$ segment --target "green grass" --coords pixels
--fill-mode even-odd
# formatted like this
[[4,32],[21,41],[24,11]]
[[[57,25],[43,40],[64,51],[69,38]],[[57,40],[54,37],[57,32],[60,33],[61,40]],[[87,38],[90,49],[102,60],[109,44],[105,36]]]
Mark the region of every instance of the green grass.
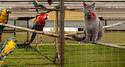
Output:
[[[71,41],[66,41],[65,50],[65,67],[125,67],[125,50],[121,49],[108,47],[99,45],[89,45],[79,44],[75,42]],[[27,49],[27,50],[24,48],[16,48],[14,52],[6,57],[5,62],[3,67],[58,67],[58,65],[52,64],[54,63],[46,59],[41,55],[40,55],[35,51],[32,49]],[[118,44],[125,45],[125,32],[121,32],[117,31],[119,32],[106,32],[101,40],[102,42],[113,43]],[[55,56],[55,49],[53,45],[48,45],[50,44],[54,44],[54,38],[46,37],[48,36],[43,36],[42,39],[41,38],[43,44],[49,44],[44,46],[40,47],[40,51],[45,55],[53,60],[55,59],[53,59]],[[17,33],[17,37],[18,41],[25,41],[26,39],[26,37],[24,33]],[[4,40],[10,36],[10,34],[4,34],[3,38]]]
[[124,35],[125,37],[125,32],[123,30],[122,32],[118,31],[114,31],[110,32],[105,32],[105,33],[102,38],[101,40],[102,42],[113,43],[118,44],[116,43],[123,45],[125,45],[125,39]]
[[73,46],[66,46],[65,51],[65,67],[125,67],[125,51],[120,49],[107,47],[103,46],[93,45],[85,45],[77,46],[73,45],[75,46],[71,45]]
[[[125,67],[125,51],[123,49],[113,48],[97,45],[81,45],[75,44],[77,45],[73,44],[75,45],[66,45],[65,48],[65,67]],[[35,51],[33,49],[29,49],[27,50],[23,48],[17,48],[13,53],[8,56],[7,57],[5,60],[5,65],[3,66],[14,67],[58,67],[58,65],[52,64],[54,63],[46,59],[41,55],[40,55]],[[54,46],[48,45],[50,46],[42,46],[40,49],[41,53],[45,55],[51,59],[53,59],[55,55],[55,51]]]
[[[44,56],[39,54],[38,52],[33,49],[29,48],[28,49],[22,48],[19,48],[15,49],[15,51],[13,53],[6,57],[3,67],[42,67],[40,66],[45,67],[59,67],[57,65],[53,64],[54,63],[50,61],[45,58],[44,57]],[[53,60],[55,52],[55,50],[53,46],[44,46],[46,47],[41,47],[40,51],[42,51],[40,52],[51,59],[49,60]]]

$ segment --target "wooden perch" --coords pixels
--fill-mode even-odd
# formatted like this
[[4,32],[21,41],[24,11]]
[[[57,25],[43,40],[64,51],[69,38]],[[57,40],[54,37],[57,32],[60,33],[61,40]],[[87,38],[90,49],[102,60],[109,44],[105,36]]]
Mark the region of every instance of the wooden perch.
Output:
[[118,45],[114,44],[105,43],[99,42],[95,43],[98,45],[103,45],[104,46],[116,48],[125,49],[125,47],[123,46]]
[[[6,26],[7,27],[14,28],[26,31],[38,33],[36,34],[42,34],[48,36],[54,37],[58,38],[60,36],[58,34],[48,33],[44,33],[43,31],[39,31],[27,28],[18,26],[16,26],[8,24],[4,24],[0,23],[1,26]],[[65,39],[72,40],[72,37],[64,36]]]
[[[39,31],[27,28],[18,26],[16,26],[8,24],[4,24],[0,23],[1,26],[6,26],[7,27],[14,28],[27,31],[31,32],[35,32],[39,34],[43,34],[44,35],[58,38],[60,36],[58,34],[48,33],[44,33],[43,31]],[[125,22],[120,22],[118,23],[113,24],[111,25],[105,26],[102,28],[106,29],[104,28],[109,28],[113,27],[118,26],[125,23]],[[66,37],[67,33],[66,35],[63,37],[67,40],[71,40],[75,41],[76,40],[71,37],[67,36]],[[81,33],[82,34],[85,32],[80,32],[79,35]],[[73,35],[73,34],[72,33],[72,35]]]
[[125,22],[119,22],[117,23],[105,26],[103,26],[103,29],[108,28],[109,28],[121,25],[121,24],[125,24]]
[[[1,26],[6,26],[7,27],[14,28],[27,31],[31,32],[35,32],[39,34],[43,34],[44,35],[58,38],[60,36],[58,34],[48,33],[44,33],[43,31],[39,31],[31,29],[18,26],[16,26],[8,24],[4,24],[0,23]],[[125,47],[124,46],[120,46],[115,44],[111,44],[107,43],[97,42],[97,45],[101,45],[111,47],[123,49],[125,49]],[[117,26],[125,23],[125,22],[119,22],[121,23],[112,24],[114,25],[105,26],[102,28],[107,28]],[[70,40],[77,41],[71,37],[65,36],[63,37],[67,40]]]

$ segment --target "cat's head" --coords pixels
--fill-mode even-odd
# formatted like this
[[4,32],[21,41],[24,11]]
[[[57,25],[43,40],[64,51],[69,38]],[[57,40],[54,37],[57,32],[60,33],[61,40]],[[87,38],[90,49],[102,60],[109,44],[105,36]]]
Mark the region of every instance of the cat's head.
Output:
[[84,2],[83,4],[84,12],[86,18],[89,19],[96,17],[95,8],[95,3],[89,4],[88,4]]
[[95,3],[89,4],[88,4],[84,2],[83,3],[84,10],[87,10],[88,12],[93,11],[95,11]]

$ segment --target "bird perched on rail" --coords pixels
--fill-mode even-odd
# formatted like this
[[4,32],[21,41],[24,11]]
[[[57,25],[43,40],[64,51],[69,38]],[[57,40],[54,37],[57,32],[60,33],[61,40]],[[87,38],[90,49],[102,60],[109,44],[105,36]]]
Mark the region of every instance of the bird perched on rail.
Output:
[[[32,29],[34,29],[38,31],[43,31],[43,29],[45,25],[46,21],[48,17],[48,14],[46,13],[41,13],[35,17],[33,21],[34,21],[34,23],[32,27]],[[37,33],[33,32],[31,38],[28,42],[24,42],[25,45],[28,46],[32,43],[35,38]]]
[[[6,8],[2,8],[4,9],[1,9],[0,16],[0,23],[2,23],[7,24],[10,11],[9,12]],[[3,31],[4,27],[5,26],[0,26],[0,42],[1,40]]]

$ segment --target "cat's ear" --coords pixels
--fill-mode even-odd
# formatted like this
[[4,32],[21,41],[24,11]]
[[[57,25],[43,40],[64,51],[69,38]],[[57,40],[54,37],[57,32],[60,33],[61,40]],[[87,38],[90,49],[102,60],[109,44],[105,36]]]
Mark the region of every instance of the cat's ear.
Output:
[[83,1],[83,6],[86,7],[88,5],[84,2]]
[[91,5],[95,7],[95,3],[94,3]]

